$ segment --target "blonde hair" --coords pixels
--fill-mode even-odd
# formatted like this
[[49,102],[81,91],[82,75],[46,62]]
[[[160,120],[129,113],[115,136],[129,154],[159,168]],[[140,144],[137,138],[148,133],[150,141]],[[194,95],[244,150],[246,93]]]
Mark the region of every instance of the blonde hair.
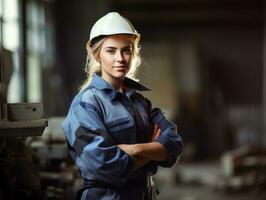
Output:
[[[86,47],[87,51],[87,55],[85,67],[85,71],[87,75],[87,77],[83,84],[81,85],[80,90],[82,90],[86,88],[90,83],[94,74],[97,73],[97,74],[101,74],[101,68],[100,64],[96,59],[99,55],[102,45],[106,38],[107,37],[104,37],[99,40],[91,45],[90,41],[87,42]],[[132,50],[133,48],[132,55],[130,65],[130,69],[126,76],[127,77],[133,79],[137,81],[136,76],[137,68],[140,66],[141,62],[141,58],[139,54],[140,48],[138,44],[139,40],[135,37],[131,35],[130,40],[130,41],[132,45]]]

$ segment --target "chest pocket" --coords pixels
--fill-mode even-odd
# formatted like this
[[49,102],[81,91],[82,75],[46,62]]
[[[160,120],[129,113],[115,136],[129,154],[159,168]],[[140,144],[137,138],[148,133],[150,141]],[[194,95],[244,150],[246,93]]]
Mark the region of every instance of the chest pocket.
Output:
[[125,143],[129,144],[137,142],[136,141],[135,128],[134,124],[130,118],[128,117],[123,117],[107,122],[106,123],[106,127],[108,131],[108,132],[115,140],[118,144]]

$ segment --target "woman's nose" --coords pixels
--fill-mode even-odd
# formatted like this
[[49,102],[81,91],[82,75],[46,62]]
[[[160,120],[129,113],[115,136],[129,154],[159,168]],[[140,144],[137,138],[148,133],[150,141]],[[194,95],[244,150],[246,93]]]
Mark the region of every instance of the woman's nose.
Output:
[[122,52],[118,52],[117,55],[117,61],[124,61],[124,58]]

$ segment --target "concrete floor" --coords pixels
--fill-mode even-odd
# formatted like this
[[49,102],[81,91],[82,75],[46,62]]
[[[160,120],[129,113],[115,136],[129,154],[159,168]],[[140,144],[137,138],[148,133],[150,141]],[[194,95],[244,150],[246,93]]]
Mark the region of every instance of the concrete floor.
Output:
[[254,189],[247,191],[244,190],[240,191],[229,192],[229,191],[220,186],[222,181],[222,174],[223,174],[221,165],[219,161],[215,162],[199,163],[186,164],[182,163],[170,169],[164,168],[160,168],[155,178],[156,183],[160,191],[159,200],[266,200],[266,191],[259,190]]
[[211,188],[212,187],[206,186],[192,186],[178,185],[176,186],[168,186],[160,188],[160,191],[159,200],[264,200],[266,199],[266,195],[261,193],[261,192],[256,193],[255,191],[250,192],[236,193],[224,193],[220,191],[216,191]]

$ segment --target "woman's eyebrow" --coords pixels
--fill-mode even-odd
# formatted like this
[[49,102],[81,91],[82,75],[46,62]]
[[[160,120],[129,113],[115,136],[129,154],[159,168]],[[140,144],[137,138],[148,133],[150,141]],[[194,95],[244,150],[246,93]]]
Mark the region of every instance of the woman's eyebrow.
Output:
[[106,49],[118,49],[116,47],[108,46],[106,47],[104,48]]
[[122,49],[129,48],[131,48],[131,45],[127,45],[127,46],[122,47]]
[[[110,46],[106,46],[108,47],[105,47],[105,49],[109,49],[107,48],[112,49],[117,49],[117,47]],[[131,48],[131,45],[127,45],[123,47],[120,49]]]

